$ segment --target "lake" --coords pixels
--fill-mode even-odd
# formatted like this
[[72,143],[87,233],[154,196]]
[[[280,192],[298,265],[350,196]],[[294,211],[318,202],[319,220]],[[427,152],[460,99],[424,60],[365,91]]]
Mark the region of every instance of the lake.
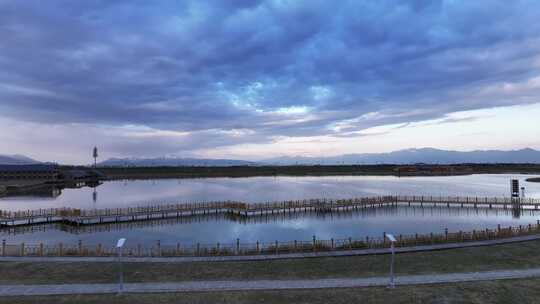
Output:
[[[58,224],[36,226],[17,229],[1,229],[0,237],[10,243],[24,242],[29,243],[75,243],[79,240],[93,244],[112,244],[120,237],[126,237],[131,244],[151,245],[158,240],[163,244],[233,242],[238,238],[245,242],[284,240],[309,240],[315,235],[318,239],[379,237],[385,232],[400,234],[425,233],[442,233],[446,227],[451,231],[494,228],[499,224],[504,226],[534,223],[540,218],[540,211],[525,210],[518,217],[509,210],[432,207],[410,207],[400,206],[371,209],[354,212],[318,214],[314,213],[258,217],[244,221],[226,215],[198,216],[187,218],[116,225],[98,225],[77,229]],[[264,177],[230,178],[176,179],[126,181],[109,181],[95,188],[65,189],[37,195],[0,198],[0,209],[10,210],[69,207],[86,209],[137,206],[152,204],[233,200],[253,203],[311,198],[345,198],[384,195],[485,196],[509,196],[511,178],[518,178],[526,189],[526,197],[540,197],[540,184],[525,182],[529,175],[504,175],[500,174],[438,177],[348,176],[322,177]]]

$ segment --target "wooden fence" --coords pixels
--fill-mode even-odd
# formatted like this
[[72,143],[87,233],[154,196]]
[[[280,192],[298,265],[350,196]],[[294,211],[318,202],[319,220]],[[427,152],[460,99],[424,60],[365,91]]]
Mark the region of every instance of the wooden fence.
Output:
[[[341,239],[319,240],[315,236],[309,241],[286,241],[243,243],[237,238],[236,242],[228,243],[202,244],[204,243],[189,244],[163,245],[158,241],[152,247],[146,247],[139,244],[130,246],[129,242],[122,254],[133,257],[164,257],[187,256],[216,256],[239,255],[258,255],[309,252],[382,248],[387,248],[391,246],[384,236],[378,238],[352,239]],[[505,227],[499,225],[496,229],[450,232],[446,231],[440,234],[429,233],[431,234],[396,235],[397,239],[396,247],[404,247],[450,243],[455,243],[499,239],[536,234],[540,234],[540,221],[535,224]],[[99,245],[87,245],[79,241],[76,245],[59,243],[53,245],[43,244],[8,244],[4,239],[1,246],[1,256],[113,256],[117,254],[116,247]]]
[[[330,213],[311,210],[300,212],[292,212],[268,214],[246,216],[227,213],[218,213],[196,214],[188,216],[146,219],[135,221],[110,222],[90,225],[67,225],[61,222],[0,227],[0,232],[8,238],[12,235],[16,235],[59,230],[63,232],[76,235],[128,230],[152,227],[187,225],[195,223],[227,221],[245,225],[277,222],[278,221],[298,219],[305,217],[324,219],[331,218],[335,220],[348,219],[361,219],[367,216],[375,215],[412,216],[419,214],[423,216],[428,212],[433,215],[442,215],[455,216],[468,215],[473,213],[478,214],[479,209],[469,208],[448,208],[444,206],[425,206],[419,206],[396,209],[396,206],[388,206],[384,208],[366,208],[342,210],[338,209]],[[506,209],[500,208],[488,209],[484,208],[485,215],[503,215],[515,217],[523,215],[538,215],[539,210],[520,210],[518,215],[514,209]]]
[[184,213],[211,212],[228,212],[244,214],[294,209],[299,210],[308,208],[324,210],[328,209],[360,207],[377,205],[381,206],[390,204],[409,203],[442,205],[468,205],[505,206],[516,205],[532,207],[536,209],[540,206],[540,199],[531,198],[521,199],[515,199],[504,197],[480,197],[404,196],[378,196],[347,199],[310,199],[278,202],[256,203],[248,203],[232,201],[216,202],[190,203],[166,204],[151,204],[147,206],[143,206],[120,208],[94,209],[87,210],[72,208],[58,208],[31,210],[10,211],[0,210],[0,222],[7,222],[15,220],[42,218],[94,218],[112,216],[128,216],[146,214],[167,213],[171,212]]

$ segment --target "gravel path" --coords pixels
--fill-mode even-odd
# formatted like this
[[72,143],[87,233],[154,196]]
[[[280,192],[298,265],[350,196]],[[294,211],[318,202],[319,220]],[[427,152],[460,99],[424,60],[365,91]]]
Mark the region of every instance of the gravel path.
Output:
[[[356,256],[382,254],[390,254],[390,248],[384,248],[382,249],[342,250],[338,251],[312,252],[262,255],[242,256],[223,256],[201,257],[124,257],[122,260],[126,262],[160,262],[171,263],[194,262],[244,261],[269,260],[304,258],[329,257],[348,256]],[[540,234],[535,235],[523,236],[501,239],[459,243],[417,246],[396,248],[396,253],[402,253],[419,252],[452,249],[473,247],[522,242],[536,240],[540,240]],[[117,257],[0,257],[0,262],[113,262],[117,261]]]
[[[263,280],[241,281],[201,281],[157,283],[128,283],[124,285],[124,293],[156,293],[179,292],[235,291],[256,290],[310,289],[333,288],[385,286],[389,283],[388,277],[370,277],[368,278],[345,278],[301,280]],[[507,270],[471,273],[459,273],[424,275],[406,275],[396,277],[395,282],[396,286],[405,285],[434,284],[491,280],[540,277],[540,267],[526,270]],[[118,286],[114,284],[57,284],[53,285],[0,285],[0,296],[27,296],[50,295],[83,294],[109,294],[118,292]]]

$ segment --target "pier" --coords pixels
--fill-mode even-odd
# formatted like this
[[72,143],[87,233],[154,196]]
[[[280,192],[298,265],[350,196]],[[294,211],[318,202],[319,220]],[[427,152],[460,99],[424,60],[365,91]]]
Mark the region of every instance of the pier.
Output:
[[247,217],[285,213],[312,212],[327,212],[351,210],[356,210],[389,206],[423,206],[473,208],[496,208],[517,210],[526,209],[538,210],[540,203],[540,199],[529,198],[525,199],[498,197],[445,197],[423,196],[378,196],[347,199],[315,199],[260,203],[248,203],[231,201],[198,203],[159,204],[146,206],[86,210],[71,208],[60,208],[18,211],[0,211],[0,227],[10,227],[41,224],[60,223],[75,226],[79,226],[111,223],[132,222],[144,220],[175,218],[197,215],[220,214],[230,214],[242,217]]

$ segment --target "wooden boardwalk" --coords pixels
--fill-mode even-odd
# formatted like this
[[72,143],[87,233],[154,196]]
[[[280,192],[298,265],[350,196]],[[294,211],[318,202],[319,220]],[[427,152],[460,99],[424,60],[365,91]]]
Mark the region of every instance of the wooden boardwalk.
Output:
[[[99,224],[75,226],[58,222],[27,225],[5,226],[0,229],[4,235],[17,235],[58,230],[76,235],[128,230],[141,228],[186,225],[208,222],[231,222],[243,224],[264,224],[296,219],[307,217],[311,218],[340,220],[341,219],[360,219],[374,215],[411,216],[419,214],[426,216],[432,215],[465,216],[475,214],[486,215],[502,215],[516,217],[516,209],[490,208],[481,206],[476,208],[437,206],[429,206],[425,204],[422,206],[385,206],[381,208],[367,208],[343,210],[339,209],[328,212],[318,212],[314,210],[299,212],[292,212],[268,214],[259,214],[247,216],[227,213],[211,213],[188,216],[148,219],[119,222],[106,222]],[[529,209],[527,210],[519,209],[519,215],[540,215],[540,210]]]
[[319,212],[328,212],[346,210],[356,210],[389,206],[433,206],[514,209],[529,209],[538,210],[540,203],[540,199],[515,199],[500,197],[445,197],[423,196],[379,196],[348,199],[316,199],[262,203],[248,203],[231,201],[219,202],[197,203],[164,204],[122,208],[85,210],[70,208],[62,208],[16,211],[0,211],[0,226],[9,227],[40,224],[59,223],[76,226],[110,223],[132,222],[144,220],[175,218],[198,215],[219,214],[231,214],[243,217],[259,216],[269,214],[291,213],[312,211]]

